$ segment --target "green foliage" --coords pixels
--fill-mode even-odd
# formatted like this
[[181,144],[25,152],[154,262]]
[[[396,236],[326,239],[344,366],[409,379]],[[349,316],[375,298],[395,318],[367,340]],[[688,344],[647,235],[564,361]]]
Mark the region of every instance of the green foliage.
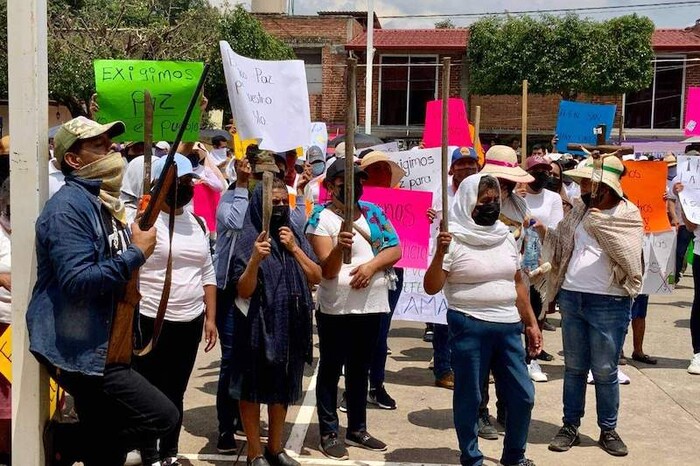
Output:
[[455,25],[450,18],[448,18],[443,20],[435,22],[434,26],[436,30],[437,29],[455,29]]
[[651,36],[654,30],[653,22],[648,18],[630,15],[599,22],[580,18],[574,14],[561,17],[546,16],[536,19],[528,16],[506,18],[488,17],[471,25],[468,53],[470,64],[470,91],[475,94],[517,94],[521,92],[522,81],[527,78],[530,92],[542,94],[556,93],[567,99],[575,99],[580,92],[599,95],[618,94],[640,90],[650,85],[653,77]]
[[[86,105],[95,89],[92,61],[96,59],[125,59],[202,61],[212,64],[206,89],[211,108],[225,109],[229,107],[218,42],[226,39],[238,53],[252,58],[269,59],[281,59],[293,57],[292,50],[263,30],[258,20],[249,14],[240,6],[222,11],[210,6],[207,0],[49,0],[48,48],[49,58],[49,97],[66,106],[74,116],[87,113]],[[0,57],[0,97],[7,98],[7,48],[3,47]],[[6,20],[0,23],[0,40],[7,39]],[[0,17],[6,18],[6,0],[0,0]]]

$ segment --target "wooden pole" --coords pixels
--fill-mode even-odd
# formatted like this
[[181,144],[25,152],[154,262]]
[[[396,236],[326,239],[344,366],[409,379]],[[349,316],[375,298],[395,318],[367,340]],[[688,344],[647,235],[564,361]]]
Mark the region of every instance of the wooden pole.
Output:
[[442,161],[442,174],[441,172],[442,188],[441,192],[442,198],[442,218],[440,228],[440,232],[448,232],[449,217],[448,184],[448,173],[449,169],[448,150],[449,97],[450,83],[450,69],[451,61],[450,57],[443,57],[442,100],[442,149],[441,153]]
[[[354,220],[354,210],[355,206],[354,197],[354,139],[356,116],[356,74],[357,60],[354,58],[347,58],[346,107],[345,158],[345,179],[344,183],[345,195],[345,205],[343,231],[352,233]],[[351,251],[345,249],[343,256],[343,261],[346,265],[351,263]]]
[[151,185],[151,175],[153,132],[153,109],[151,95],[149,91],[145,89],[144,94],[144,167],[143,190],[143,194],[146,195],[150,193]]
[[481,119],[481,106],[476,106],[475,112],[474,129],[474,138],[473,145],[476,152],[477,145],[480,140],[481,139],[479,139]]
[[263,173],[263,195],[262,218],[262,229],[267,233],[265,238],[270,238],[271,235],[270,228],[272,212],[272,194],[273,176],[272,172],[267,171]]
[[526,166],[527,152],[528,151],[527,146],[528,120],[528,81],[523,79],[522,94],[522,125],[521,130],[522,134],[521,151],[521,165],[524,170]]

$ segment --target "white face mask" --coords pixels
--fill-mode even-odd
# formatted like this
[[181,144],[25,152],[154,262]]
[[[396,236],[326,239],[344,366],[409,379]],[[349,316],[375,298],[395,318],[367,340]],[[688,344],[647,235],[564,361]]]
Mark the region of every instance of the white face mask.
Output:
[[216,148],[218,149],[213,149],[210,153],[210,154],[214,160],[216,165],[218,165],[225,161],[227,157],[227,148]]

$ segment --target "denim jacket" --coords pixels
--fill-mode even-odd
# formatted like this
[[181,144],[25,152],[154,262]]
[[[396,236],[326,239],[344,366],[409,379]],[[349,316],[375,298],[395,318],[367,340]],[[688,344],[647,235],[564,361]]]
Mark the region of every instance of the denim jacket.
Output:
[[46,204],[36,224],[37,279],[27,311],[27,322],[31,352],[43,363],[47,363],[63,370],[91,375],[103,375],[113,315],[125,284],[133,273],[146,261],[143,254],[133,243],[121,254],[114,258],[108,240],[108,232],[100,214],[101,204],[98,198],[100,182],[68,176],[65,184]]

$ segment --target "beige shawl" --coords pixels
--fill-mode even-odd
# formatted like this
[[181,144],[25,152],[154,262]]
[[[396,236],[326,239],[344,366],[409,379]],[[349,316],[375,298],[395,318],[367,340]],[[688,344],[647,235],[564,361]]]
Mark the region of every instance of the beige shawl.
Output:
[[552,269],[546,281],[537,284],[545,303],[552,301],[561,288],[574,247],[574,233],[581,220],[585,229],[599,244],[612,263],[612,275],[609,282],[625,289],[632,298],[641,293],[643,272],[642,265],[643,222],[637,207],[628,200],[623,199],[613,215],[594,209],[588,210],[582,201],[576,200],[573,208],[559,224],[556,229],[548,229],[543,246],[543,260],[551,263]]

